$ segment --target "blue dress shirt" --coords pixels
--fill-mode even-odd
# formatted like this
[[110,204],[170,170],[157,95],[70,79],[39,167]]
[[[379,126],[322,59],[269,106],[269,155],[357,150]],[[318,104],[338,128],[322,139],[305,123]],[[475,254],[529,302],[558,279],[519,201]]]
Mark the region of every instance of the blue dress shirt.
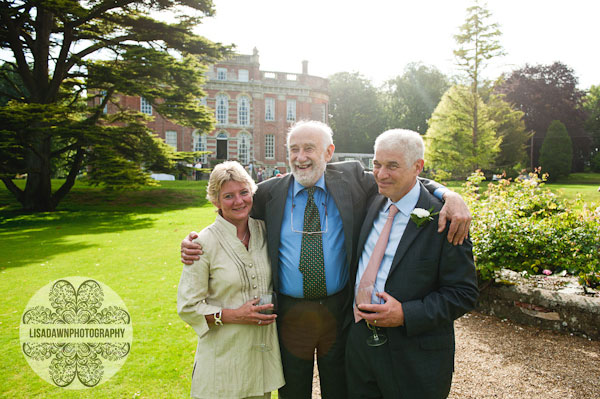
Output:
[[[303,275],[299,270],[304,214],[308,195],[304,187],[294,179],[288,190],[281,229],[279,252],[279,272],[280,290],[282,294],[298,298],[303,298]],[[349,271],[346,262],[347,253],[345,247],[345,239],[342,221],[334,199],[328,193],[323,175],[315,185],[318,189],[314,193],[315,203],[318,207],[321,219],[321,230],[326,232],[322,234],[327,295],[332,295],[342,290],[348,280]],[[293,230],[292,227],[292,212],[293,214]]]
[[[417,182],[409,192],[402,198],[398,201],[394,203],[399,211],[395,216],[390,235],[383,259],[379,268],[372,297],[372,303],[379,303],[380,299],[374,294],[377,292],[384,292],[387,278],[389,274],[396,251],[406,227],[410,219],[410,214],[417,204],[420,194],[420,184]],[[354,289],[356,296],[360,280],[365,271],[372,254],[373,250],[386,221],[392,201],[389,198],[374,220],[373,226],[366,241],[360,260]]]

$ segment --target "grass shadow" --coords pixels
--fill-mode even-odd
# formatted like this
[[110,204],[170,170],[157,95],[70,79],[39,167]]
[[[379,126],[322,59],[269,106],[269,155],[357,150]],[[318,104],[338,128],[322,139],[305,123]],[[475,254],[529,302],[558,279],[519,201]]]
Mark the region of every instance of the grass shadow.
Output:
[[10,256],[3,256],[0,266],[5,268],[12,267],[18,267],[34,263],[41,263],[59,254],[78,251],[96,246],[92,243],[82,242],[72,242],[69,237],[74,236],[120,232],[126,230],[146,229],[154,224],[154,219],[150,217],[141,217],[132,213],[118,212],[78,211],[62,211],[49,213],[29,214],[17,212],[0,212],[0,247]]
[[[117,211],[125,213],[161,213],[166,211],[182,209],[206,205],[207,201],[205,197],[207,181],[170,181],[162,182],[157,186],[145,187],[139,190],[112,191],[88,185],[84,182],[78,181],[63,200],[58,205],[56,212],[67,211],[105,211],[112,212]],[[0,218],[16,214],[28,214],[22,210],[21,205],[15,198],[4,186],[0,183]],[[54,191],[62,185],[62,180],[52,180],[52,190]],[[25,180],[14,181],[20,188],[24,188]]]

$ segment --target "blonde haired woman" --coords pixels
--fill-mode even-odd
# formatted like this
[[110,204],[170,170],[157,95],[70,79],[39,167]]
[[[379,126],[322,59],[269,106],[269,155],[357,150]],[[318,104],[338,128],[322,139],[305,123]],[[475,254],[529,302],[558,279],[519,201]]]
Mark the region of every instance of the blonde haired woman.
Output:
[[183,320],[193,327],[199,337],[193,371],[191,397],[211,399],[270,398],[270,392],[282,386],[284,382],[275,323],[276,315],[259,313],[273,309],[273,304],[258,305],[260,295],[272,292],[271,270],[268,258],[264,223],[249,217],[256,185],[242,166],[236,162],[226,162],[216,166],[210,176],[206,196],[218,209],[218,214],[214,223],[202,230],[195,241],[202,245],[204,253],[192,266],[184,266],[178,290],[178,313]]

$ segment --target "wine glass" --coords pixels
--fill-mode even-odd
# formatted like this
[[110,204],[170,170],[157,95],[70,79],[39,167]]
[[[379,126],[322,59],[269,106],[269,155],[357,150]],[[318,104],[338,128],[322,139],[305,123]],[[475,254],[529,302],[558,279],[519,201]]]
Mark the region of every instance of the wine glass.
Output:
[[[271,309],[262,310],[258,313],[267,314],[272,314],[276,311],[277,305],[277,297],[275,291],[272,291],[261,294],[259,298],[258,306],[263,305],[269,304],[273,304],[273,308]],[[262,343],[254,345],[255,349],[261,352],[266,352],[272,349],[266,342],[266,331],[265,326],[261,326]]]
[[[383,303],[383,300],[377,296],[376,296],[374,301],[371,294],[374,292],[375,287],[371,285],[372,286],[363,287],[359,289],[356,295],[356,305],[367,303],[374,303],[379,304]],[[367,338],[367,345],[374,347],[384,345],[387,341],[387,336],[383,333],[378,331],[376,326],[371,324],[365,320],[367,327],[372,331],[372,335]],[[365,310],[361,310],[361,312],[366,313],[374,313]]]

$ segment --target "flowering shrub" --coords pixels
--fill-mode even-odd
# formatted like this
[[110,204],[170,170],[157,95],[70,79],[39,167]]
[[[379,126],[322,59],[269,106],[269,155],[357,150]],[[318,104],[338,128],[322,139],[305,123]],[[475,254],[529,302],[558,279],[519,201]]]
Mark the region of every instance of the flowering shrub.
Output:
[[555,273],[564,270],[579,277],[580,284],[591,287],[600,286],[600,217],[584,205],[582,212],[575,212],[570,208],[573,204],[561,199],[543,186],[547,176],[538,177],[534,172],[523,179],[518,178],[513,182],[509,180],[501,180],[496,184],[490,183],[485,191],[481,191],[481,184],[485,179],[480,171],[473,173],[465,185],[465,198],[473,214],[473,225],[471,231],[471,237],[474,245],[473,249],[480,278],[484,280],[493,278],[496,270],[504,268],[529,274],[540,274],[545,270]]

